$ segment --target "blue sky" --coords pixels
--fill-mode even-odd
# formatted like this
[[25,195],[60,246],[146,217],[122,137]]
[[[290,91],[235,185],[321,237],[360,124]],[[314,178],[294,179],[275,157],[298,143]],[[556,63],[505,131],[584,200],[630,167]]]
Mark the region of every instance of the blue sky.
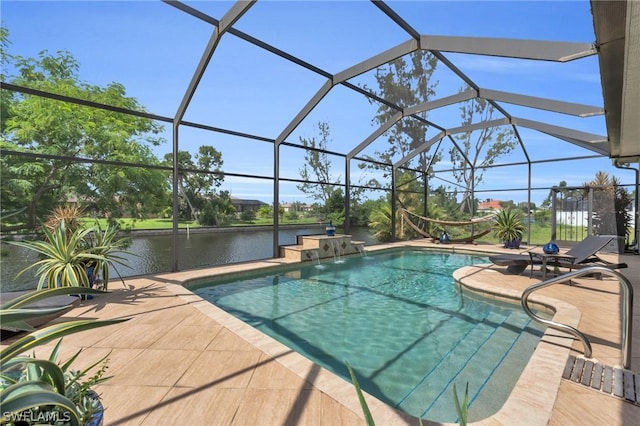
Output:
[[[173,117],[214,28],[159,1],[1,1],[2,24],[10,30],[11,53],[32,57],[45,48],[51,52],[67,49],[80,61],[80,78],[92,84],[105,85],[114,81],[125,85],[128,95],[136,98],[152,113]],[[190,121],[275,139],[326,80],[322,77],[230,35],[225,35],[221,41],[184,118]],[[369,1],[279,1],[259,0],[234,27],[330,73],[336,73],[410,38]],[[389,1],[389,5],[421,34],[494,37],[581,42],[594,42],[593,25],[588,0],[568,1],[444,1]],[[600,106],[602,101],[597,60],[594,56],[563,64],[458,54],[444,54],[481,87]],[[337,85],[286,140],[297,143],[300,137],[315,137],[317,122],[328,122],[332,132],[329,149],[345,152],[362,141],[376,128],[371,124],[376,110],[364,97]],[[226,172],[271,176],[273,172],[273,148],[269,143],[181,128],[181,149],[193,149],[204,143],[222,150]],[[572,186],[591,180],[599,169],[610,172],[630,184],[633,173],[616,170],[608,159],[553,163],[533,166],[533,187],[547,187],[565,180]],[[512,115],[605,135],[604,117],[577,118],[504,104]],[[532,159],[587,155],[587,151],[532,130],[522,129],[521,133]],[[227,176],[223,187],[238,197],[272,201],[273,184],[269,181]],[[482,188],[527,188],[527,167],[504,167],[486,173]],[[297,178],[304,161],[301,150],[281,148],[281,177]],[[442,65],[433,76],[438,82],[436,98],[456,93],[463,83]],[[458,105],[432,111],[428,118],[448,128],[460,125]],[[219,20],[234,3],[216,1],[184,2]],[[308,200],[293,184],[281,183],[280,201]],[[526,200],[526,192],[510,193],[496,191],[478,194],[479,198]],[[353,78],[353,84],[375,86],[371,72]],[[171,128],[166,126],[167,143],[156,151],[160,157],[171,150]],[[333,162],[333,176],[344,176],[344,162],[336,157]],[[525,155],[519,150],[500,162],[522,161]],[[548,194],[547,190],[534,191],[533,202],[539,202]],[[365,153],[386,147],[381,137]],[[354,174],[352,183],[375,176]],[[448,168],[445,160],[438,169]]]

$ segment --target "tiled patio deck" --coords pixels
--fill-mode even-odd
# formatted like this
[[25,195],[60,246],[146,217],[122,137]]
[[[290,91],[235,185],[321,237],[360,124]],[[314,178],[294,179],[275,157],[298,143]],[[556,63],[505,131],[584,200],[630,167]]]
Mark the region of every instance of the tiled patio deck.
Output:
[[[181,282],[200,277],[279,264],[281,259],[146,277],[127,280],[127,290],[114,281],[111,286],[112,293],[86,302],[69,313],[66,318],[132,318],[128,322],[67,337],[64,341],[62,359],[84,346],[82,360],[93,361],[111,351],[109,374],[114,377],[98,389],[106,407],[106,425],[354,425],[365,424],[353,386],[194,295],[181,286]],[[503,410],[481,424],[636,425],[640,416],[640,407],[560,378],[567,356],[581,353],[581,345],[557,332],[548,332]],[[579,322],[580,329],[593,338],[594,357],[607,365],[621,365],[619,307],[619,290],[616,280],[580,279],[575,286],[560,285],[540,291],[540,296],[557,300],[558,315],[568,322]],[[505,274],[505,267],[484,265],[466,268],[456,273],[464,285],[490,293],[497,287],[505,294],[515,294],[539,280],[539,276]],[[374,417],[379,425],[418,423],[373,398],[368,398]],[[635,297],[632,370],[640,372],[640,305]],[[631,266],[623,271],[640,295],[640,256],[621,256]],[[448,250],[500,250],[493,246],[447,245]],[[48,347],[37,354],[48,354]],[[425,246],[423,242],[410,243]]]

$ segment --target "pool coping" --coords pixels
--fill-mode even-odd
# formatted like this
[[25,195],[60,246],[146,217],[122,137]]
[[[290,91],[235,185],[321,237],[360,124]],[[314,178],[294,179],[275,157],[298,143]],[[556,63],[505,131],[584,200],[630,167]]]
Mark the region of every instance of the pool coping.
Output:
[[[304,380],[314,371],[312,385],[364,419],[353,385],[331,372],[319,366],[276,340],[193,293],[188,288],[208,278],[225,279],[237,274],[265,271],[298,264],[284,259],[270,259],[270,260],[210,268],[195,274],[193,270],[181,277],[181,273],[171,273],[172,280],[166,284],[168,289],[204,314],[260,350]],[[494,415],[471,424],[511,424],[515,421],[522,421],[526,412],[526,421],[531,424],[547,424],[551,417],[559,389],[563,370],[571,349],[572,337],[555,329],[551,334],[548,328],[503,406]],[[496,286],[476,279],[477,267],[481,265],[457,269],[452,276],[461,287],[483,297],[519,304],[521,292]],[[532,307],[554,312],[553,319],[577,328],[582,314],[576,307],[566,302],[546,296],[532,295],[530,299]],[[390,406],[370,394],[363,392],[374,419],[380,424],[391,425],[415,422],[416,418]],[[369,248],[369,252],[392,249],[417,248],[433,251],[454,251],[458,253],[479,254],[492,253],[485,248],[467,248],[410,244],[397,245],[397,243]],[[447,424],[427,421],[432,424]],[[185,289],[189,291],[189,295],[184,294]]]

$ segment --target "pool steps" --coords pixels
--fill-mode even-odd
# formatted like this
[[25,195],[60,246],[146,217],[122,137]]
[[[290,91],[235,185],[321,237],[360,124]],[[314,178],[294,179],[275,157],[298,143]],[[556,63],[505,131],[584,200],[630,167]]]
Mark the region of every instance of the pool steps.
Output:
[[[505,379],[500,371],[516,369],[512,364],[522,362],[507,355],[515,348],[529,346],[528,353],[532,352],[540,336],[521,338],[520,331],[531,324],[531,319],[493,313],[477,324],[463,338],[453,344],[446,355],[440,362],[428,371],[418,385],[407,394],[398,405],[398,408],[411,412],[422,412],[422,418],[441,419],[449,417],[456,411],[453,399],[453,386],[455,382],[459,397],[461,399],[467,382],[469,382],[470,419],[481,419],[496,413],[501,408],[491,403],[493,395],[485,395],[483,403],[473,404],[483,398],[481,392],[488,382],[495,380],[500,381]],[[433,384],[443,381],[438,376],[446,376],[450,380],[444,380],[446,384],[440,388],[434,388]],[[484,407],[484,412],[479,412],[478,407]],[[494,330],[494,324],[499,326]]]

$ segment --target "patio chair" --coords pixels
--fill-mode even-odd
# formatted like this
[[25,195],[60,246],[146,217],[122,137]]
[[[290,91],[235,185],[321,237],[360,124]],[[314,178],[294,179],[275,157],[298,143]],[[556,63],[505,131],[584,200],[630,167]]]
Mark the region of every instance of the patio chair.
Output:
[[[63,315],[70,310],[80,304],[80,298],[73,296],[55,296],[47,299],[34,302],[24,307],[27,309],[48,309],[52,308],[67,307],[63,310],[49,315],[42,316],[31,320],[26,321],[26,323],[35,328],[39,327]],[[0,304],[9,301],[32,291],[33,290],[27,290],[25,291],[12,291],[0,293]],[[20,331],[19,329],[2,324],[0,324],[0,329],[12,332]]]
[[[565,266],[571,268],[581,268],[589,266],[604,266],[612,269],[627,268],[627,263],[612,263],[599,258],[596,253],[612,241],[613,237],[607,236],[598,236],[590,235],[573,247],[564,253],[575,258],[572,264],[561,261],[558,262],[560,266]],[[507,266],[507,271],[514,274],[520,274],[530,265],[542,264],[541,260],[526,254],[500,254],[498,255],[490,256],[489,260],[493,263],[500,266]]]

